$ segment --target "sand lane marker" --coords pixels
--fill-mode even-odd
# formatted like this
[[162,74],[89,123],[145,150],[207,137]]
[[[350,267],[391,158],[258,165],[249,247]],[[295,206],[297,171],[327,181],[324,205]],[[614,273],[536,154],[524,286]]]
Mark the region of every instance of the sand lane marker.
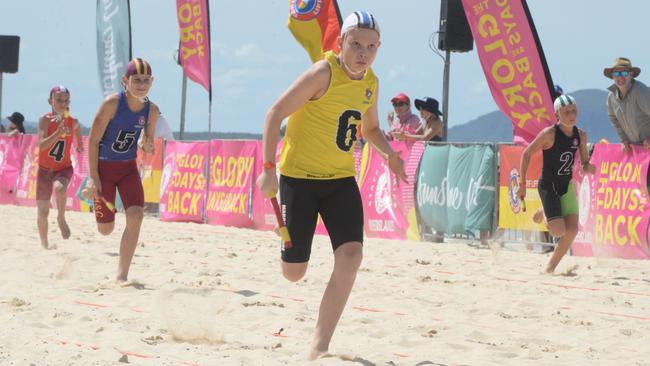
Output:
[[605,312],[601,311],[591,310],[591,312],[592,312],[605,315],[615,316],[642,320],[650,320],[650,317],[633,315],[619,313]]
[[500,281],[515,282],[523,283],[527,283],[530,281],[526,280],[513,279],[501,277],[492,277],[495,279]]
[[305,299],[299,298],[289,297],[280,295],[272,294],[266,294],[265,296],[278,299],[286,299],[291,300],[297,302],[305,302]]
[[105,308],[109,307],[108,305],[93,303],[77,300],[75,300],[74,303],[81,305],[87,306],[95,308]]
[[394,352],[393,351],[393,355],[394,355],[401,358],[408,358],[411,356],[402,353]]
[[384,310],[369,308],[361,306],[354,306],[353,309],[363,312],[371,312],[376,313],[385,312]]
[[620,290],[614,290],[615,292],[620,293],[632,295],[646,296],[650,296],[650,293],[645,293],[632,291]]
[[552,286],[564,288],[569,289],[579,289],[593,291],[602,291],[602,289],[596,288],[587,287],[572,285],[558,284],[547,282],[542,282],[542,285]]

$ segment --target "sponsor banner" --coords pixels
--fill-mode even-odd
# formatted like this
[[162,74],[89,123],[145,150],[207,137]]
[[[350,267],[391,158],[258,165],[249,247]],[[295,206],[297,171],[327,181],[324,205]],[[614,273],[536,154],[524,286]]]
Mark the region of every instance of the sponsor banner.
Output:
[[555,120],[553,105],[552,82],[541,46],[536,34],[534,25],[526,4],[525,0],[462,0],[465,14],[476,44],[476,49],[493,98],[501,111],[512,121],[514,141],[530,143],[542,129],[553,124]]
[[542,157],[541,151],[532,156],[528,168],[526,176],[526,196],[525,203],[526,211],[524,211],[524,206],[520,200],[516,197],[516,193],[519,187],[518,182],[520,163],[524,148],[519,146],[503,145],[500,148],[499,203],[499,210],[498,227],[502,229],[508,229],[538,231],[547,231],[546,227],[542,225],[534,223],[532,218],[534,213],[542,207],[537,187],[539,177],[541,177]]
[[[82,211],[82,203],[76,193],[81,189],[84,182],[89,173],[87,150],[88,144],[88,136],[82,136],[83,149],[83,153],[78,153],[76,149],[76,137],[75,140],[75,144],[70,151],[71,155],[71,160],[74,171],[70,182],[67,188],[66,210]],[[53,207],[56,207],[55,194],[53,194],[51,200]]]
[[39,153],[38,142],[38,136],[34,135],[23,135],[22,138],[23,149],[22,160],[22,164],[18,181],[16,187],[16,201],[18,205],[25,206],[36,206],[36,191]]
[[26,145],[22,142],[26,135],[8,136],[0,133],[0,204],[17,204],[16,197],[16,188],[23,165],[23,156]]
[[107,96],[122,91],[121,77],[124,75],[126,65],[131,58],[131,34],[129,0],[97,0],[96,9],[96,31],[98,72],[100,84],[103,96]]
[[154,148],[155,150],[153,154],[146,154],[139,146],[137,152],[137,163],[144,190],[146,203],[159,203],[160,197],[160,190],[163,162],[164,142],[162,138],[156,138],[154,141]]
[[579,232],[572,247],[572,254],[583,256],[614,257],[633,259],[650,259],[650,210],[648,206],[647,177],[650,152],[641,146],[633,146],[630,153],[623,152],[620,144],[596,144],[590,162],[596,166],[596,175],[584,174],[578,163],[574,168],[574,183],[579,205]]
[[[364,211],[364,228],[366,236],[372,238],[405,239],[408,228],[408,223],[402,203],[402,192],[396,178],[389,168],[383,156],[368,144],[365,144],[363,155],[366,161],[361,164],[365,169],[360,176],[361,178],[359,182]],[[402,143],[390,143],[393,150],[399,153],[402,160],[407,161],[409,153],[406,145]]]
[[178,24],[180,33],[179,58],[179,62],[183,68],[185,75],[193,81],[203,86],[207,91],[211,93],[211,70],[210,61],[211,57],[210,46],[210,28],[208,0],[176,0]]
[[188,143],[177,141],[166,141],[165,156],[161,185],[161,193],[159,209],[161,221],[185,221],[203,223],[204,202],[206,187],[206,158],[208,154],[208,142],[196,142]]
[[420,166],[417,187],[417,200],[418,210],[424,223],[437,231],[453,234],[465,234],[479,230],[488,230],[492,228],[492,213],[494,209],[494,194],[495,190],[494,181],[494,154],[491,146],[476,146],[460,147],[447,145],[443,146],[432,146],[426,147]]
[[211,140],[210,147],[209,181],[206,208],[207,224],[231,226],[253,228],[253,202],[252,198],[254,181],[254,165],[258,151],[256,142],[252,141],[222,140]]

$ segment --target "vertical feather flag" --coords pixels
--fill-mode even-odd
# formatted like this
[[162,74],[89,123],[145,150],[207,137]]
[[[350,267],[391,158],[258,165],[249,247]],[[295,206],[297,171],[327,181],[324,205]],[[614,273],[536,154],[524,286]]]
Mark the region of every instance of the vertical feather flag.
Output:
[[211,75],[210,32],[209,9],[207,0],[176,0],[178,22],[180,34],[180,47],[179,61],[187,77],[193,81],[203,86],[210,94],[211,100]]
[[543,128],[553,124],[556,120],[553,107],[554,88],[544,54],[525,0],[508,0],[504,1],[488,0],[462,0],[464,10],[474,38],[481,63],[493,97],[500,110],[510,119],[513,125],[513,136],[516,143],[530,143]]
[[126,65],[131,58],[131,37],[130,14],[130,6],[129,0],[125,0],[103,1],[97,0],[96,7],[97,47],[97,55],[99,79],[102,93],[105,96],[121,91],[121,78],[124,73]]
[[325,51],[333,50],[338,54],[339,50],[337,42],[340,32],[342,22],[340,12],[336,0],[289,0],[290,7],[288,27],[294,37],[303,47],[307,51],[312,62],[315,62],[321,59]]

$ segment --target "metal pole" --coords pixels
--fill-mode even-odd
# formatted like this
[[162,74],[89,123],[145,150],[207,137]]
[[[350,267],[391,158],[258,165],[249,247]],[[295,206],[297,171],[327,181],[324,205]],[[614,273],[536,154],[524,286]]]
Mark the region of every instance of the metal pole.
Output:
[[183,71],[182,85],[181,106],[180,117],[180,121],[179,138],[182,142],[183,138],[185,125],[185,120],[186,100],[187,78],[187,77]]
[[448,111],[449,89],[450,63],[451,52],[447,48],[445,55],[444,64],[443,87],[443,104],[442,108],[443,116],[443,135],[444,141],[448,141],[448,137],[447,133],[448,131],[449,117]]

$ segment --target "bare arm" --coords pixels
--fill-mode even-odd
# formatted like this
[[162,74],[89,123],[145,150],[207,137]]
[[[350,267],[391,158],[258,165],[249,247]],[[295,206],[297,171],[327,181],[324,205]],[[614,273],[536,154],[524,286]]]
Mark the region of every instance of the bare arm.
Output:
[[43,116],[39,119],[38,130],[38,135],[39,139],[38,146],[40,150],[46,150],[50,148],[57,140],[59,136],[65,129],[64,123],[59,123],[58,128],[52,134],[48,136],[48,125],[50,121],[48,117]]
[[95,117],[89,133],[88,152],[89,172],[91,179],[97,181],[99,177],[98,170],[98,160],[99,144],[111,119],[114,117],[118,104],[118,95],[113,95],[108,97],[103,101],[98,110]]
[[547,127],[538,134],[531,144],[527,146],[522,155],[520,166],[519,188],[517,194],[518,197],[523,200],[525,198],[526,190],[526,176],[531,157],[535,153],[542,149],[547,149],[553,146],[555,131],[553,127]]
[[74,118],[74,133],[76,138],[77,144],[76,150],[80,153],[83,152],[84,146],[83,148],[83,143],[81,127],[78,120]]
[[151,102],[147,123],[144,132],[142,148],[145,153],[154,153],[154,144],[156,125],[158,121],[160,115],[160,111],[157,105]]
[[407,177],[404,168],[403,162],[397,153],[393,151],[387,140],[379,127],[377,105],[375,101],[364,114],[362,118],[362,133],[365,139],[378,151],[384,156],[388,163],[390,169],[401,179],[407,183]]
[[[329,86],[331,71],[328,62],[323,60],[315,63],[293,82],[268,110],[265,116],[263,138],[263,162],[275,162],[275,155],[280,133],[280,125],[283,120],[310,100],[317,99],[324,95]],[[278,187],[278,181],[275,168],[271,169],[264,169],[262,173],[257,180],[257,184],[262,192],[267,196],[276,194]]]
[[579,128],[580,142],[579,151],[582,170],[586,173],[595,174],[596,170],[594,165],[590,164],[589,159],[587,148],[587,142],[588,140],[586,132],[580,129]]

